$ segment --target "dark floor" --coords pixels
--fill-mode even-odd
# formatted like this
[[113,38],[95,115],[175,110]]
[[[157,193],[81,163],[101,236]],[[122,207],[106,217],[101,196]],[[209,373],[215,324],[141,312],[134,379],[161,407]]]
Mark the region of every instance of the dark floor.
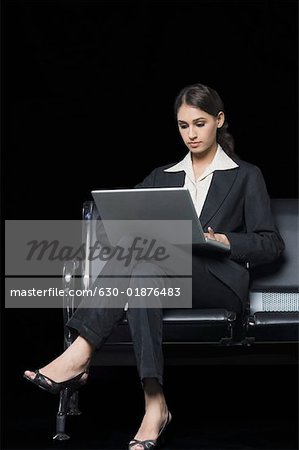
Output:
[[[253,346],[249,348],[225,348],[221,351],[212,347],[195,349],[197,365],[166,365],[164,390],[173,418],[163,450],[298,450],[298,346],[264,346]],[[41,367],[58,355],[62,349],[62,311],[47,310],[47,321],[41,311],[21,310],[7,310],[3,324],[2,378],[1,415],[2,423],[1,450],[40,450],[51,449],[82,450],[86,449],[109,450],[126,450],[128,442],[137,431],[143,414],[143,395],[135,367],[109,367],[91,366],[89,381],[80,391],[79,405],[83,415],[68,418],[67,429],[71,439],[62,443],[53,440],[58,398],[37,388],[22,377],[23,369]],[[184,347],[185,357],[190,357]]]
[[[163,448],[167,450],[224,450],[229,449],[256,450],[273,449],[277,450],[298,449],[297,406],[297,367],[290,365],[233,365],[227,366],[223,365],[174,367],[170,366],[165,368],[165,391],[173,418]],[[141,387],[134,367],[118,367],[108,368],[92,367],[88,384],[80,390],[80,408],[83,415],[68,418],[67,432],[71,435],[71,439],[64,442],[52,441],[55,430],[55,417],[58,399],[28,382],[18,374],[10,380],[4,396],[5,411],[3,419],[3,449],[92,449],[105,450],[127,449],[127,443],[134,435],[142,416],[143,399]]]

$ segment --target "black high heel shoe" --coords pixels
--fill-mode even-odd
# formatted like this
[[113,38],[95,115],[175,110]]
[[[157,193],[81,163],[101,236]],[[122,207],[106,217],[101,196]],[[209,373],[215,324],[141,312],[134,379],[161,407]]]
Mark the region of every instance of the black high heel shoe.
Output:
[[160,429],[157,439],[150,439],[141,441],[136,439],[130,440],[128,450],[132,450],[132,446],[133,447],[138,444],[139,445],[143,447],[143,450],[151,450],[156,448],[163,442],[165,433],[167,427],[170,423],[172,419],[172,414],[168,411],[166,420]]
[[34,370],[36,375],[33,379],[25,375],[23,375],[25,379],[35,384],[40,388],[49,392],[53,394],[58,394],[62,390],[66,388],[71,392],[75,391],[86,383],[86,379],[84,379],[84,375],[88,373],[86,371],[82,372],[76,376],[66,381],[62,382],[57,382],[40,373],[39,370]]

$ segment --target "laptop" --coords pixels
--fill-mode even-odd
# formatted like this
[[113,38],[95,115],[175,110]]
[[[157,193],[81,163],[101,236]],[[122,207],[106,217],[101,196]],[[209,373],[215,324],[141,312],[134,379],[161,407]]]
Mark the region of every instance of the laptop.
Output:
[[223,252],[227,252],[231,249],[228,245],[218,242],[205,236],[191,197],[189,190],[184,187],[171,187],[169,188],[150,188],[128,189],[98,190],[93,190],[91,193],[103,223],[108,239],[112,245],[116,245],[120,238],[124,235],[138,235],[155,237],[168,242],[176,244],[192,244],[200,246],[201,248],[217,250]]

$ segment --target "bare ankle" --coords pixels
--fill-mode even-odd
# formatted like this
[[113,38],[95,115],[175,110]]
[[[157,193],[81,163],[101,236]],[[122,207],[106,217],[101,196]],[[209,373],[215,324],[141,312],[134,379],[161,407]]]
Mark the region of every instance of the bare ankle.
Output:
[[152,409],[159,410],[164,415],[167,411],[167,406],[165,398],[162,387],[159,383],[156,378],[145,378],[143,381],[145,401],[145,410],[148,411]]
[[79,351],[83,354],[86,354],[87,357],[91,357],[94,351],[94,346],[87,340],[83,337],[82,336],[78,336],[74,341],[69,348],[73,347],[73,350]]
[[86,340],[86,339],[81,336],[78,336],[72,344],[67,349],[65,352],[65,355],[69,355],[71,358],[79,361],[82,362],[82,365],[85,365],[90,362],[94,349],[93,345]]

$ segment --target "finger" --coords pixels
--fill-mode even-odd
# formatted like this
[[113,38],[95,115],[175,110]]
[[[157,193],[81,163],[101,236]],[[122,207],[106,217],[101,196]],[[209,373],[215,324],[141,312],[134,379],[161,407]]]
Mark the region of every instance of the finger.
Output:
[[208,231],[213,237],[214,235],[214,230],[210,227],[208,227]]

